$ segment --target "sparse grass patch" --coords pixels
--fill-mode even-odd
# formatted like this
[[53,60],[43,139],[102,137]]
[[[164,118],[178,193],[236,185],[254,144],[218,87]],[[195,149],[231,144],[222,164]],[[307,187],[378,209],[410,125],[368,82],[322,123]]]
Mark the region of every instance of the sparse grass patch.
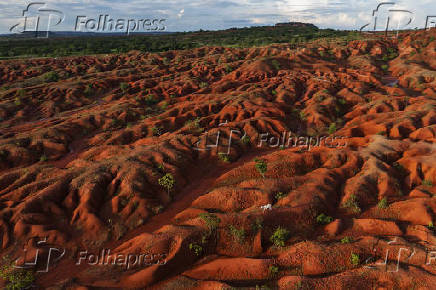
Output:
[[422,183],[423,186],[432,187],[433,185],[432,181],[430,180],[423,180]]
[[316,221],[320,224],[328,224],[332,222],[333,220],[333,218],[324,214],[323,212],[322,214],[318,215],[316,219]]
[[379,201],[377,205],[378,208],[381,209],[386,209],[389,205],[388,206],[388,201],[386,197],[385,197]]
[[290,232],[286,229],[282,227],[278,226],[280,227],[277,227],[273,234],[271,235],[270,240],[275,246],[279,247],[283,247],[285,246],[285,242],[290,238]]
[[350,261],[351,259],[351,264],[354,266],[358,266],[360,263],[360,256],[358,254],[352,253],[351,252]]
[[191,243],[189,244],[189,248],[196,256],[200,256],[203,252],[203,247],[195,243]]
[[277,201],[287,196],[288,195],[282,192],[277,192],[275,195],[275,197],[276,201]]
[[169,196],[171,190],[174,186],[176,181],[175,180],[174,176],[170,173],[168,173],[166,174],[158,180],[159,185],[160,185],[166,189]]
[[209,213],[201,213],[200,215],[199,213],[199,218],[203,220],[206,224],[210,231],[214,231],[218,226],[221,221],[220,218],[213,214]]
[[271,276],[277,276],[277,275],[279,272],[279,267],[274,265],[271,265],[269,268],[269,272]]
[[11,265],[5,265],[0,268],[0,276],[6,283],[5,289],[9,290],[13,290],[28,289],[32,285],[35,280],[34,274],[31,271],[22,269],[16,269]]
[[218,155],[218,157],[222,162],[229,163],[231,162],[231,159],[229,155],[225,153],[221,152],[219,152]]
[[59,76],[57,72],[53,71],[49,71],[51,72],[48,72],[43,75],[42,76],[43,80],[47,82],[55,82],[59,80]]
[[335,133],[337,129],[336,127],[336,123],[331,123],[328,129],[328,133],[330,134],[334,134]]
[[345,202],[343,203],[342,207],[347,209],[352,210],[350,211],[357,214],[361,213],[361,210],[358,203],[358,199],[356,195],[354,194],[352,194],[349,199]]
[[265,178],[265,174],[267,171],[268,165],[267,167],[267,162],[265,160],[261,160],[261,159],[256,158],[254,159],[255,165],[256,170],[260,173],[263,178]]
[[344,244],[352,243],[353,241],[354,240],[350,237],[347,236],[341,239],[341,243]]
[[228,229],[230,233],[239,243],[243,243],[244,242],[246,233],[244,229],[243,228],[239,229],[233,226],[234,225],[229,225],[229,227]]

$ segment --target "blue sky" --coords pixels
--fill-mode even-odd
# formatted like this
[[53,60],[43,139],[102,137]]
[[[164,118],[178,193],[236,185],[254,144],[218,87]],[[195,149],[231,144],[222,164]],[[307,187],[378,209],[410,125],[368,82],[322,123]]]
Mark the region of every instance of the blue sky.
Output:
[[[272,25],[278,22],[299,21],[312,23],[322,28],[349,29],[358,29],[362,26],[372,21],[372,11],[383,1],[371,0],[241,0],[154,0],[143,1],[135,0],[130,1],[114,0],[68,0],[64,1],[46,0],[35,0],[39,2],[45,2],[48,8],[64,12],[64,21],[50,30],[74,30],[77,15],[98,19],[100,14],[106,14],[115,19],[141,19],[150,18],[165,19],[166,30],[170,31],[213,30],[260,25]],[[387,9],[406,9],[411,11],[412,23],[406,28],[424,27],[427,15],[436,15],[436,0],[407,0],[399,1],[389,0],[396,3],[395,5],[386,5],[384,10],[379,13],[387,15]],[[22,21],[21,15],[24,8],[31,2],[27,1],[19,1],[12,3],[8,0],[0,0],[0,34],[9,32],[10,27]],[[393,15],[399,26],[407,22],[408,14],[397,15]]]

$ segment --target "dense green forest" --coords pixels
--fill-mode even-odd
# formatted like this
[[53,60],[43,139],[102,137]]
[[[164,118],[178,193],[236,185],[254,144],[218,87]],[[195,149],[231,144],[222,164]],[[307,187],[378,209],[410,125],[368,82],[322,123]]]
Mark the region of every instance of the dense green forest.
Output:
[[86,36],[82,37],[28,38],[18,38],[6,37],[0,38],[0,57],[24,57],[37,56],[50,57],[74,55],[84,55],[108,53],[122,53],[134,50],[138,50],[146,52],[157,52],[173,50],[189,49],[204,46],[229,46],[242,47],[261,46],[276,43],[299,43],[326,37],[342,37],[348,39],[358,38],[359,34],[355,32],[326,29],[319,29],[315,26],[310,24],[302,24],[300,25],[281,25],[231,29],[219,31],[203,31],[145,35],[113,36],[108,35],[93,37]]

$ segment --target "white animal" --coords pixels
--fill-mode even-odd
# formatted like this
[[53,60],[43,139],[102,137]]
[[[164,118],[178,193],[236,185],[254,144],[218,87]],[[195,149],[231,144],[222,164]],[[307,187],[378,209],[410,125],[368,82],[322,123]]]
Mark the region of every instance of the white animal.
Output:
[[272,210],[272,204],[269,204],[262,206],[259,208],[263,209],[264,213],[266,210]]

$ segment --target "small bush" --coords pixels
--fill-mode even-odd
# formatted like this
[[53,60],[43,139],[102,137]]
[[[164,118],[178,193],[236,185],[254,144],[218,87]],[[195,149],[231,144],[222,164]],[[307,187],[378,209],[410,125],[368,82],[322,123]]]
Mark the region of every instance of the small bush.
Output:
[[279,267],[274,265],[271,265],[269,268],[269,272],[271,276],[276,276],[279,272]]
[[186,121],[184,125],[185,125],[190,132],[191,130],[191,133],[200,133],[204,131],[200,124],[200,118],[196,117],[198,118],[194,118],[196,119]]
[[246,135],[241,138],[241,142],[245,145],[250,145],[251,143],[250,137],[247,135]]
[[323,212],[322,214],[318,215],[316,219],[318,223],[323,224],[328,224],[332,222],[333,220],[333,218],[324,214]]
[[279,226],[276,229],[270,238],[270,240],[275,246],[279,247],[283,247],[285,246],[285,242],[289,239],[290,235],[290,232],[286,229]]
[[433,184],[431,180],[423,180],[422,183],[422,185],[429,187],[432,187],[433,185]]
[[152,106],[158,103],[160,101],[156,99],[155,99],[154,95],[150,94],[148,95],[144,98],[146,105],[151,106]]
[[57,72],[53,71],[52,71],[45,73],[43,76],[44,81],[49,82],[55,82],[59,80],[59,76]]
[[354,194],[352,194],[348,200],[341,206],[344,208],[346,208],[350,210],[354,213],[360,213],[361,211],[360,206],[359,208],[357,196]]
[[159,184],[160,185],[166,189],[169,195],[171,189],[174,187],[175,183],[175,179],[171,173],[168,173],[166,174],[158,180]]
[[161,131],[163,131],[161,127],[154,127],[153,126],[152,131],[153,136],[158,136],[162,135],[163,132]]
[[331,123],[329,127],[328,132],[329,134],[333,134],[335,133],[337,129],[336,128],[336,123]]
[[359,265],[360,263],[360,256],[358,254],[352,253],[350,258],[351,262],[352,265],[355,266]]
[[12,290],[26,289],[30,287],[33,283],[35,279],[33,272],[27,270],[19,269],[15,269],[11,266],[7,265],[0,268],[0,277],[7,283],[5,289]]
[[344,244],[352,243],[353,241],[353,239],[352,238],[347,236],[348,237],[345,237],[341,239],[341,243]]
[[282,192],[277,192],[279,193],[276,193],[275,197],[276,201],[277,201],[285,197],[286,196],[288,195]]
[[274,58],[271,62],[271,63],[275,70],[278,70],[276,71],[280,70],[281,67],[279,62],[275,59]]
[[120,89],[124,92],[126,92],[130,87],[131,86],[127,83],[122,82],[121,84],[120,82]]
[[48,159],[46,155],[42,155],[40,158],[41,163],[42,162],[46,162]]
[[259,173],[260,173],[263,178],[265,178],[265,174],[267,171],[267,162],[265,160],[257,159],[258,158],[254,159],[255,165],[255,167]]
[[386,209],[388,207],[388,203],[387,198],[384,198],[382,199],[378,202],[377,207],[381,209]]
[[194,243],[190,243],[189,245],[189,249],[197,256],[200,256],[201,255],[203,251],[203,247],[199,245]]
[[199,216],[206,224],[210,231],[214,231],[218,226],[221,221],[216,215],[208,213],[203,213],[199,214]]
[[239,243],[243,243],[245,239],[245,235],[246,233],[244,229],[243,228],[239,229],[238,229],[232,225],[229,226],[229,231],[232,236],[237,240],[238,240]]
[[221,152],[219,152],[218,155],[218,157],[222,162],[229,163],[231,162],[230,156],[228,154]]
[[255,233],[256,233],[263,228],[263,219],[260,217],[258,217],[258,219],[257,217],[251,226],[252,231]]

